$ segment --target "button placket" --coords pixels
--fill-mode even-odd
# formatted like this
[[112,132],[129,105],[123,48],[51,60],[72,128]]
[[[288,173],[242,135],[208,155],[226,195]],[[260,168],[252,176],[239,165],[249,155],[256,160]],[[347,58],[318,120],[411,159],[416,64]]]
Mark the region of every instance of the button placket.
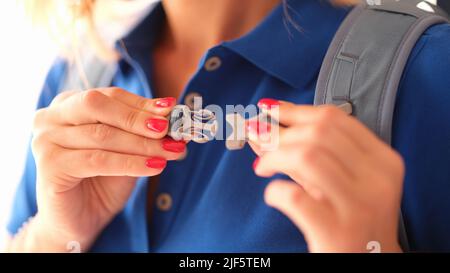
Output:
[[195,98],[202,98],[200,94],[196,92],[190,92],[185,96],[184,100],[184,104],[189,107],[190,110],[194,110],[194,106]]

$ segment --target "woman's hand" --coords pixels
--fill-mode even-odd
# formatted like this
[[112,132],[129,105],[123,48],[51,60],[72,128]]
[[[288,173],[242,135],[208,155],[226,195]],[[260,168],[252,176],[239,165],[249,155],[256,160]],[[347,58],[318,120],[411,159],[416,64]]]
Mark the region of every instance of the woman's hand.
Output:
[[39,229],[49,237],[44,240],[52,245],[64,248],[69,241],[78,241],[83,251],[89,248],[97,236],[118,212],[122,210],[135,185],[136,177],[159,175],[166,166],[166,160],[174,160],[179,158],[185,149],[185,142],[175,141],[166,137],[168,126],[167,116],[175,104],[175,98],[151,99],[143,98],[118,88],[105,88],[80,92],[65,92],[56,97],[50,106],[36,112],[34,123],[32,147],[37,169],[37,195],[38,213],[32,224],[39,223]]
[[266,99],[260,101],[259,106],[276,115],[281,125],[278,136],[279,144],[274,150],[264,152],[264,141],[260,131],[250,122],[248,128],[252,147],[259,155],[254,165],[256,175],[268,178],[276,173],[283,173],[291,177],[296,183],[288,181],[274,181],[269,184],[265,192],[266,203],[287,215],[299,228],[304,233],[310,252],[367,252],[368,243],[374,241],[379,243],[383,252],[401,251],[397,238],[397,232],[404,172],[404,166],[400,155],[379,139],[360,122],[333,106],[302,106]]

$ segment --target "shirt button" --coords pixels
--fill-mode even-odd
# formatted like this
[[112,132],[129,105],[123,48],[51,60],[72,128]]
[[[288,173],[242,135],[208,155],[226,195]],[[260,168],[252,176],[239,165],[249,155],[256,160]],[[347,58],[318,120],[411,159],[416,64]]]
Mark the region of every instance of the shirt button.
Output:
[[201,99],[201,95],[199,93],[195,92],[190,92],[185,96],[184,103],[187,106],[192,110],[194,109],[194,102],[196,97]]
[[170,195],[166,193],[162,193],[157,196],[156,201],[157,208],[162,211],[169,211],[172,205],[172,199]]
[[213,56],[215,57],[209,57],[211,58],[207,59],[204,65],[205,70],[210,72],[213,71],[217,70],[221,65],[221,59],[219,57]]

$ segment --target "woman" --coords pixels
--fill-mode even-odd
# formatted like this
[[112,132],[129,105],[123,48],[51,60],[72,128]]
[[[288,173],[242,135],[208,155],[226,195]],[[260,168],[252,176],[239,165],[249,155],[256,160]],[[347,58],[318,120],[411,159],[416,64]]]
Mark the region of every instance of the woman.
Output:
[[[60,92],[67,62],[57,62],[50,72],[40,100],[34,124],[32,145],[23,179],[18,190],[9,230],[12,236],[9,245],[9,251],[67,251],[68,242],[78,242],[82,251],[131,252],[353,252],[367,251],[368,242],[377,241],[383,252],[401,252],[397,237],[398,213],[402,205],[411,250],[422,251],[450,251],[450,221],[446,214],[450,207],[450,172],[447,166],[450,161],[450,115],[446,107],[450,100],[450,25],[442,24],[431,27],[416,45],[403,77],[397,101],[393,132],[393,149],[386,145],[358,121],[332,106],[311,107],[318,72],[331,39],[351,8],[314,0],[281,1],[167,0],[160,3],[120,42],[118,68],[110,87],[80,92]],[[251,146],[239,151],[227,151],[221,141],[199,144],[186,143],[167,138],[167,115],[176,103],[188,103],[195,96],[201,96],[204,105],[255,104],[268,111],[279,110],[279,122],[286,127],[280,131],[279,147],[271,152],[261,152],[259,138],[252,138]],[[91,16],[95,11],[92,1],[79,1],[78,16]],[[292,181],[273,179],[276,173],[288,175]],[[259,130],[250,124],[248,130],[255,135]],[[339,1],[341,5],[352,1]]]

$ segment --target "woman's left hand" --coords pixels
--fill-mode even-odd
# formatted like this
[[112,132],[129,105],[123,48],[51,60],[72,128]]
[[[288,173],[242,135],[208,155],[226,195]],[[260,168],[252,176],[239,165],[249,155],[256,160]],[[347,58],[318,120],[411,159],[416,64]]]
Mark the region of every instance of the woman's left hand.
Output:
[[297,182],[275,180],[269,184],[265,192],[265,199],[267,204],[279,210],[290,218],[303,233],[311,252],[367,252],[374,243],[379,245],[382,252],[394,252],[401,251],[398,241],[398,223],[404,175],[404,166],[401,156],[377,137],[367,128],[353,117],[347,115],[335,106],[301,106],[290,103],[264,99],[258,105],[277,117],[280,123],[277,148],[263,152],[265,143],[254,123],[247,126],[250,136],[250,145],[259,156],[256,160],[254,166],[256,174],[263,177],[270,177],[277,173],[284,173]]

